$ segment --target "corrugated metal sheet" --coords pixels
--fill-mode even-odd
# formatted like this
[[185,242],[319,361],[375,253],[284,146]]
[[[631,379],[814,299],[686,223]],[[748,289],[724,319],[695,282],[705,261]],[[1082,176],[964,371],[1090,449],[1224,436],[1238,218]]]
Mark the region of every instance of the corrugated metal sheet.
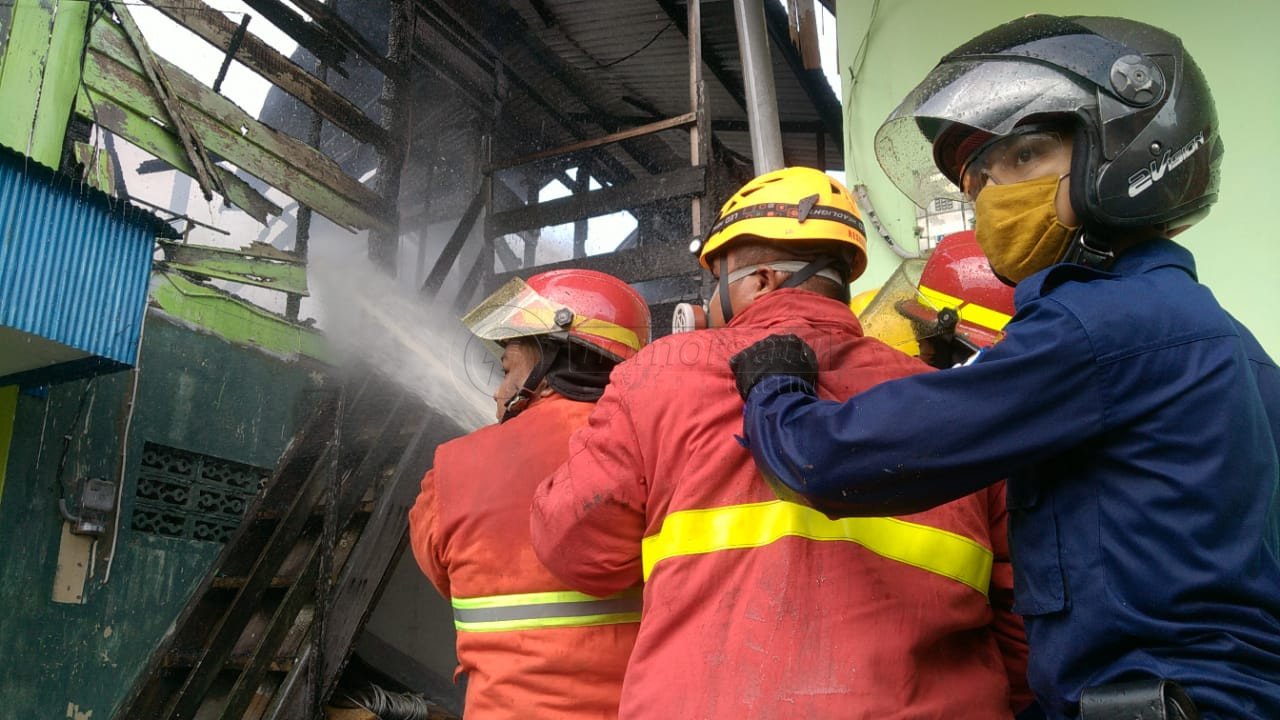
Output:
[[10,153],[0,154],[0,324],[30,333],[118,362],[132,364],[136,355],[157,228],[153,217],[61,177],[42,171]]

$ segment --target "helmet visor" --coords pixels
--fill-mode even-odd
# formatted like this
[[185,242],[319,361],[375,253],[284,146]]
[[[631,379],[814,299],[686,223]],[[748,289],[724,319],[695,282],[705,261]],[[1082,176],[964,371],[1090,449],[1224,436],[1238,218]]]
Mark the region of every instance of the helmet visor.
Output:
[[562,330],[557,324],[556,313],[565,306],[547,299],[531,288],[523,279],[514,277],[461,318],[462,323],[476,337],[490,343],[490,349],[500,351],[499,346],[509,340],[548,334]]
[[911,259],[903,262],[880,289],[872,300],[858,316],[866,336],[875,338],[900,351],[910,355],[918,354],[916,332],[910,319],[898,311],[899,304],[916,297],[916,287],[924,267],[924,259]]
[[[965,199],[956,185],[935,163],[934,142],[944,132],[957,124],[995,136],[1005,136],[1023,120],[1034,116],[1070,114],[1096,104],[1096,98],[1087,88],[1059,70],[1023,60],[955,60],[939,65],[898,106],[877,132],[875,142],[877,158],[889,179],[921,208],[936,198]],[[959,166],[968,158],[958,157],[949,163],[948,172],[957,177]]]

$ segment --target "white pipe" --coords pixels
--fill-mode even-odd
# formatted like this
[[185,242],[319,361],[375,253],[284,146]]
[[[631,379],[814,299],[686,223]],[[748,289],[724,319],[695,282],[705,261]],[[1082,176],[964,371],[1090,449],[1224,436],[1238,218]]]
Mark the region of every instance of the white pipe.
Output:
[[782,168],[784,164],[771,56],[765,26],[764,2],[773,0],[734,0],[734,10],[743,72],[754,169],[758,175]]

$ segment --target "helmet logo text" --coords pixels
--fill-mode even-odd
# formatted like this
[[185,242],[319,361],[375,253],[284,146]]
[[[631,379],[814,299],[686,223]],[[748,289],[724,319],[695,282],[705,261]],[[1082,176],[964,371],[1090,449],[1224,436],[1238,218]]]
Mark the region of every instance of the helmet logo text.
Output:
[[1149,167],[1138,171],[1128,178],[1129,186],[1128,195],[1132,198],[1140,194],[1161,180],[1167,172],[1176,168],[1197,151],[1205,144],[1204,132],[1199,132],[1191,140],[1179,149],[1167,151],[1158,161],[1154,160],[1150,162]]

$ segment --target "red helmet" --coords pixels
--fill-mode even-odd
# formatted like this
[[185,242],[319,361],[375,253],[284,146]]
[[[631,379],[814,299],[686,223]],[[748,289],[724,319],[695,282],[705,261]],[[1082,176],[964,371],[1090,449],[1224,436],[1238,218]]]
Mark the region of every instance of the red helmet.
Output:
[[[964,231],[949,235],[941,240],[930,256],[921,273],[914,298],[897,302],[897,310],[912,321],[917,339],[921,344],[920,352],[924,357],[926,341],[957,340],[965,347],[977,349],[991,345],[1003,336],[1003,328],[1014,313],[1014,289],[997,278],[977,242],[973,231]],[[940,367],[949,367],[953,360],[970,352],[957,347],[958,356],[949,351],[934,359]]]
[[650,312],[643,298],[628,284],[608,274],[584,269],[565,269],[545,272],[532,276],[526,281],[515,278],[500,288],[463,317],[462,321],[477,337],[498,343],[520,337],[565,334],[569,339],[619,361],[632,357],[650,338]]

